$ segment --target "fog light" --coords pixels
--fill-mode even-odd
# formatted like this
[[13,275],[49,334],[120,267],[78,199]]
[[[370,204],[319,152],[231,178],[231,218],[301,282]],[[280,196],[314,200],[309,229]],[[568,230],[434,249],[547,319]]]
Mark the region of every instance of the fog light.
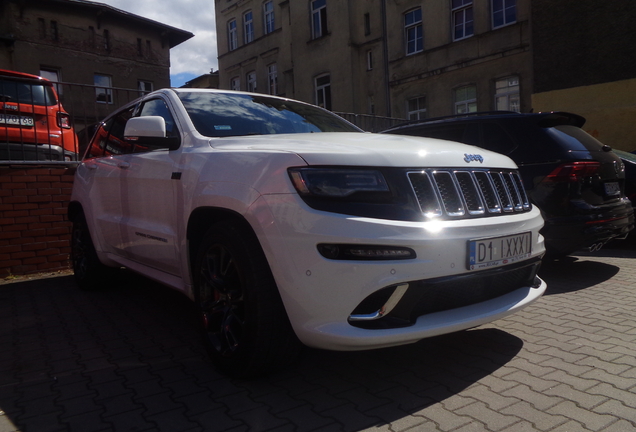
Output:
[[395,260],[416,259],[416,254],[413,249],[402,247],[375,245],[330,244],[319,244],[317,247],[319,252],[323,257],[334,260]]

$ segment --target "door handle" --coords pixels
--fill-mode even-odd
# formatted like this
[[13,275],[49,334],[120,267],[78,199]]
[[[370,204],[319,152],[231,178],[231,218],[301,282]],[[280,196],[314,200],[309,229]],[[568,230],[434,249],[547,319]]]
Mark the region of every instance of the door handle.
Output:
[[121,161],[117,163],[117,166],[122,169],[126,169],[130,167],[130,163],[122,161]]

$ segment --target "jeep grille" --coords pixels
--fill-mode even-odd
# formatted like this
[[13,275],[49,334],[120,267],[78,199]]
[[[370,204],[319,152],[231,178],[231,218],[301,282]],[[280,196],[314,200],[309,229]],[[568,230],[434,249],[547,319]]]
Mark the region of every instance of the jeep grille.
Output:
[[423,214],[428,217],[444,217],[449,219],[460,218],[493,216],[513,213],[530,211],[531,205],[523,188],[520,176],[516,170],[502,170],[428,169],[426,170],[409,172],[408,176]]

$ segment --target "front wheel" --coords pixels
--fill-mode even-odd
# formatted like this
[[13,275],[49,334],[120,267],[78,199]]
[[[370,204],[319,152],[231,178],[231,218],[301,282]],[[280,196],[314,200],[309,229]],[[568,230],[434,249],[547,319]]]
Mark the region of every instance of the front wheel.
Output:
[[71,239],[71,258],[75,281],[82,290],[93,290],[105,287],[112,278],[115,269],[108,267],[101,263],[96,253],[84,214],[80,212],[73,220]]
[[301,344],[296,337],[290,324],[268,264],[256,237],[246,228],[231,222],[216,223],[206,234],[196,255],[195,268],[195,299],[202,313],[206,345],[216,366],[226,374],[236,377],[250,377],[279,368],[293,361],[299,352]]

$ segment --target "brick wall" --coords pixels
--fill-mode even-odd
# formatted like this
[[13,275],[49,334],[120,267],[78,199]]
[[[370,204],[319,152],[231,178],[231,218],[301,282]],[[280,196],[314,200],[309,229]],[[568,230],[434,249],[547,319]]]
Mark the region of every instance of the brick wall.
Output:
[[0,278],[12,275],[22,275],[39,272],[69,269],[70,240],[71,225],[66,215],[72,188],[74,168],[54,167],[0,167]]

